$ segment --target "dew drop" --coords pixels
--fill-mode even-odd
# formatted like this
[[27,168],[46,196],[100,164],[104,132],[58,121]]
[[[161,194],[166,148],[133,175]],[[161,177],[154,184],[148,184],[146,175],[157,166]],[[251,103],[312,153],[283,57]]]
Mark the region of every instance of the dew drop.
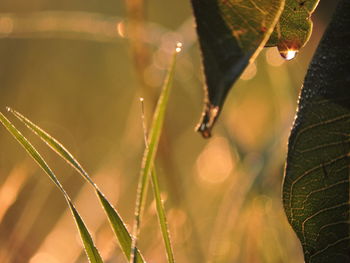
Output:
[[279,52],[282,58],[284,58],[286,60],[291,60],[295,58],[298,52],[297,50],[279,50]]
[[175,49],[177,53],[181,52],[182,48],[182,46],[183,46],[181,42],[178,42],[176,45],[176,49]]

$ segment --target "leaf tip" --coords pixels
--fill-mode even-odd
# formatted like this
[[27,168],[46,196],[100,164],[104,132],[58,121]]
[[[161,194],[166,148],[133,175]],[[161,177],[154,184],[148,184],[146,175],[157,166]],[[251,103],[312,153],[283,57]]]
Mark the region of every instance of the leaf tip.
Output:
[[203,112],[201,121],[200,122],[197,126],[196,129],[196,131],[200,132],[204,139],[205,137],[206,139],[211,137],[211,131],[218,116],[219,111],[219,107],[209,103],[207,103]]

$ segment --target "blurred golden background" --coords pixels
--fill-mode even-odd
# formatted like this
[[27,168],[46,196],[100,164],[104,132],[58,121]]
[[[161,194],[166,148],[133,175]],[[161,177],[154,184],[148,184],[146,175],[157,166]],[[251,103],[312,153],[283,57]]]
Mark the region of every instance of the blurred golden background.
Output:
[[[230,93],[224,109],[210,140],[205,140],[193,130],[202,110],[203,96],[203,78],[199,53],[189,1],[95,0],[0,0],[0,109],[4,114],[6,105],[12,107],[25,115],[63,143],[76,156],[108,198],[115,206],[128,226],[132,225],[137,183],[144,147],[139,96],[145,97],[146,115],[149,122],[176,41],[183,42],[183,50],[179,56],[174,84],[156,162],[177,262],[218,262],[252,263],[303,262],[301,248],[285,217],[281,203],[281,185],[289,132],[293,121],[299,91],[309,62],[337,1],[322,1],[314,16],[314,33],[308,44],[293,61],[285,62],[274,48],[264,50],[255,63],[248,68]],[[0,127],[0,262],[30,263],[87,262],[74,222],[60,193],[5,129]],[[92,190],[75,172],[19,123],[14,122],[40,151],[54,170],[75,203],[92,233],[97,246],[106,262],[126,262]],[[153,201],[149,193],[149,201],[145,212],[140,238],[140,248],[148,262],[166,262],[165,251],[159,229]]]

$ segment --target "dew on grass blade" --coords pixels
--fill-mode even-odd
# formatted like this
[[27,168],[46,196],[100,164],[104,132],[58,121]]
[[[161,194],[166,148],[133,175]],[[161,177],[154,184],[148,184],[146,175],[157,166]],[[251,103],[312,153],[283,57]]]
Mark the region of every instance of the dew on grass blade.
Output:
[[145,147],[149,148],[148,147],[148,135],[146,123],[145,118],[144,102],[144,98],[142,97],[140,97],[139,100],[140,100],[141,108],[141,115],[142,125],[144,137]]
[[177,53],[181,52],[183,44],[180,42],[179,41],[176,45],[176,49],[175,49]]

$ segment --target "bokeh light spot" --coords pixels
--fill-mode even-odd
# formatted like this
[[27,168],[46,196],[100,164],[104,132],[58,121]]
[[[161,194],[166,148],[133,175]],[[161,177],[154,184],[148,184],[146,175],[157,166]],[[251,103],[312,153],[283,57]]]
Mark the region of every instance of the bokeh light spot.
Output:
[[0,34],[9,34],[13,31],[14,23],[13,25],[13,20],[9,17],[1,17],[0,20]]
[[228,143],[226,139],[222,137],[217,137],[212,139],[199,156],[196,162],[197,175],[201,181],[212,184],[216,184],[224,182],[230,174],[233,168],[233,161],[232,157]]
[[40,252],[36,254],[30,259],[29,263],[40,263],[44,262],[49,263],[59,263],[59,260],[55,258],[55,257],[48,253],[42,252]]

